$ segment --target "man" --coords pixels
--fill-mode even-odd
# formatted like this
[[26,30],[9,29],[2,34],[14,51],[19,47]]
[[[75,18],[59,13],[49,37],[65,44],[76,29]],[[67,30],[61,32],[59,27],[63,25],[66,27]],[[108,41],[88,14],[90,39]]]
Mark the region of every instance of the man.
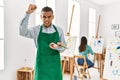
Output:
[[30,38],[34,39],[34,41],[36,45],[37,51],[36,60],[34,76],[34,80],[62,80],[62,74],[60,58],[59,50],[58,50],[55,48],[50,48],[50,43],[54,43],[57,44],[58,47],[63,44],[65,44],[64,35],[63,30],[60,28],[52,24],[52,21],[54,17],[53,12],[53,10],[49,7],[45,7],[41,10],[41,14],[40,16],[43,22],[43,24],[41,25],[35,26],[28,29],[28,22],[30,14],[34,12],[36,9],[37,8],[36,5],[32,4],[30,4],[25,16],[22,20],[20,26],[20,35]]

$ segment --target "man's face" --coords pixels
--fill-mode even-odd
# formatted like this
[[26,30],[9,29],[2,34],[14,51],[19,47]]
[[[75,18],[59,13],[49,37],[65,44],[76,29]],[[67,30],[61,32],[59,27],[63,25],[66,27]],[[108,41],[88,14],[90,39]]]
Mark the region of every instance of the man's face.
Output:
[[43,24],[45,27],[49,27],[51,24],[54,17],[53,13],[51,12],[53,11],[49,11],[47,12],[42,12],[41,14],[41,18],[43,22]]

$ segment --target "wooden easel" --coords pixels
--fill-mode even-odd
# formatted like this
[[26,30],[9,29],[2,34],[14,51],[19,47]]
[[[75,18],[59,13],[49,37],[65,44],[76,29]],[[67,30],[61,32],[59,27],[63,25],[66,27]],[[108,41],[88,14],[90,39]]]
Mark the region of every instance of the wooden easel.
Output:
[[[70,65],[68,65],[70,69],[69,73],[70,71],[70,80],[72,80],[73,69],[73,65],[74,61],[73,57],[62,56],[64,57],[63,63],[62,74],[64,75],[66,64],[67,58],[69,60],[68,64]],[[70,23],[67,35],[65,35],[69,37],[70,35],[70,33],[72,21],[74,10],[75,5],[73,5],[72,8],[72,12],[71,16]]]
[[[99,53],[95,53],[94,57],[94,61],[97,57],[98,66],[97,70],[98,69],[99,72],[100,70],[100,65],[101,55],[100,57]],[[98,22],[96,34],[95,38],[98,38],[99,29],[100,21],[101,16],[99,14],[98,21]]]
[[[100,73],[100,78],[102,78],[103,70],[103,64],[104,62],[102,60],[103,54],[102,53],[98,54],[100,53],[95,53],[94,57],[94,61],[96,58],[98,65],[98,67],[97,68]],[[99,38],[98,35],[99,31],[99,27],[100,23],[101,15],[99,15],[98,20],[98,22],[96,34],[95,38]],[[96,67],[95,66],[95,68],[96,68]]]
[[98,38],[99,28],[100,23],[101,15],[99,15],[97,28],[96,34],[96,38]]

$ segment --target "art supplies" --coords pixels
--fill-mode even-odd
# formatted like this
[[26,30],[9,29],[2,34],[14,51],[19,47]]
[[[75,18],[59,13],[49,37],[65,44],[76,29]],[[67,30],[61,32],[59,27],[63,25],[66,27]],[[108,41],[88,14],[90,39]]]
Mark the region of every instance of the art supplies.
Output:
[[58,45],[52,42],[52,43],[49,44],[49,47],[56,50],[63,50],[68,48],[63,44],[59,45]]

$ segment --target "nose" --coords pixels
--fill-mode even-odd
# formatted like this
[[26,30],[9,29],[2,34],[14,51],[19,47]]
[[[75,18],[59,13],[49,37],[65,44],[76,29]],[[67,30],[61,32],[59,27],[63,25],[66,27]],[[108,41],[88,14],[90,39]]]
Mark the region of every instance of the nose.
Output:
[[49,18],[45,18],[45,20],[49,20]]

